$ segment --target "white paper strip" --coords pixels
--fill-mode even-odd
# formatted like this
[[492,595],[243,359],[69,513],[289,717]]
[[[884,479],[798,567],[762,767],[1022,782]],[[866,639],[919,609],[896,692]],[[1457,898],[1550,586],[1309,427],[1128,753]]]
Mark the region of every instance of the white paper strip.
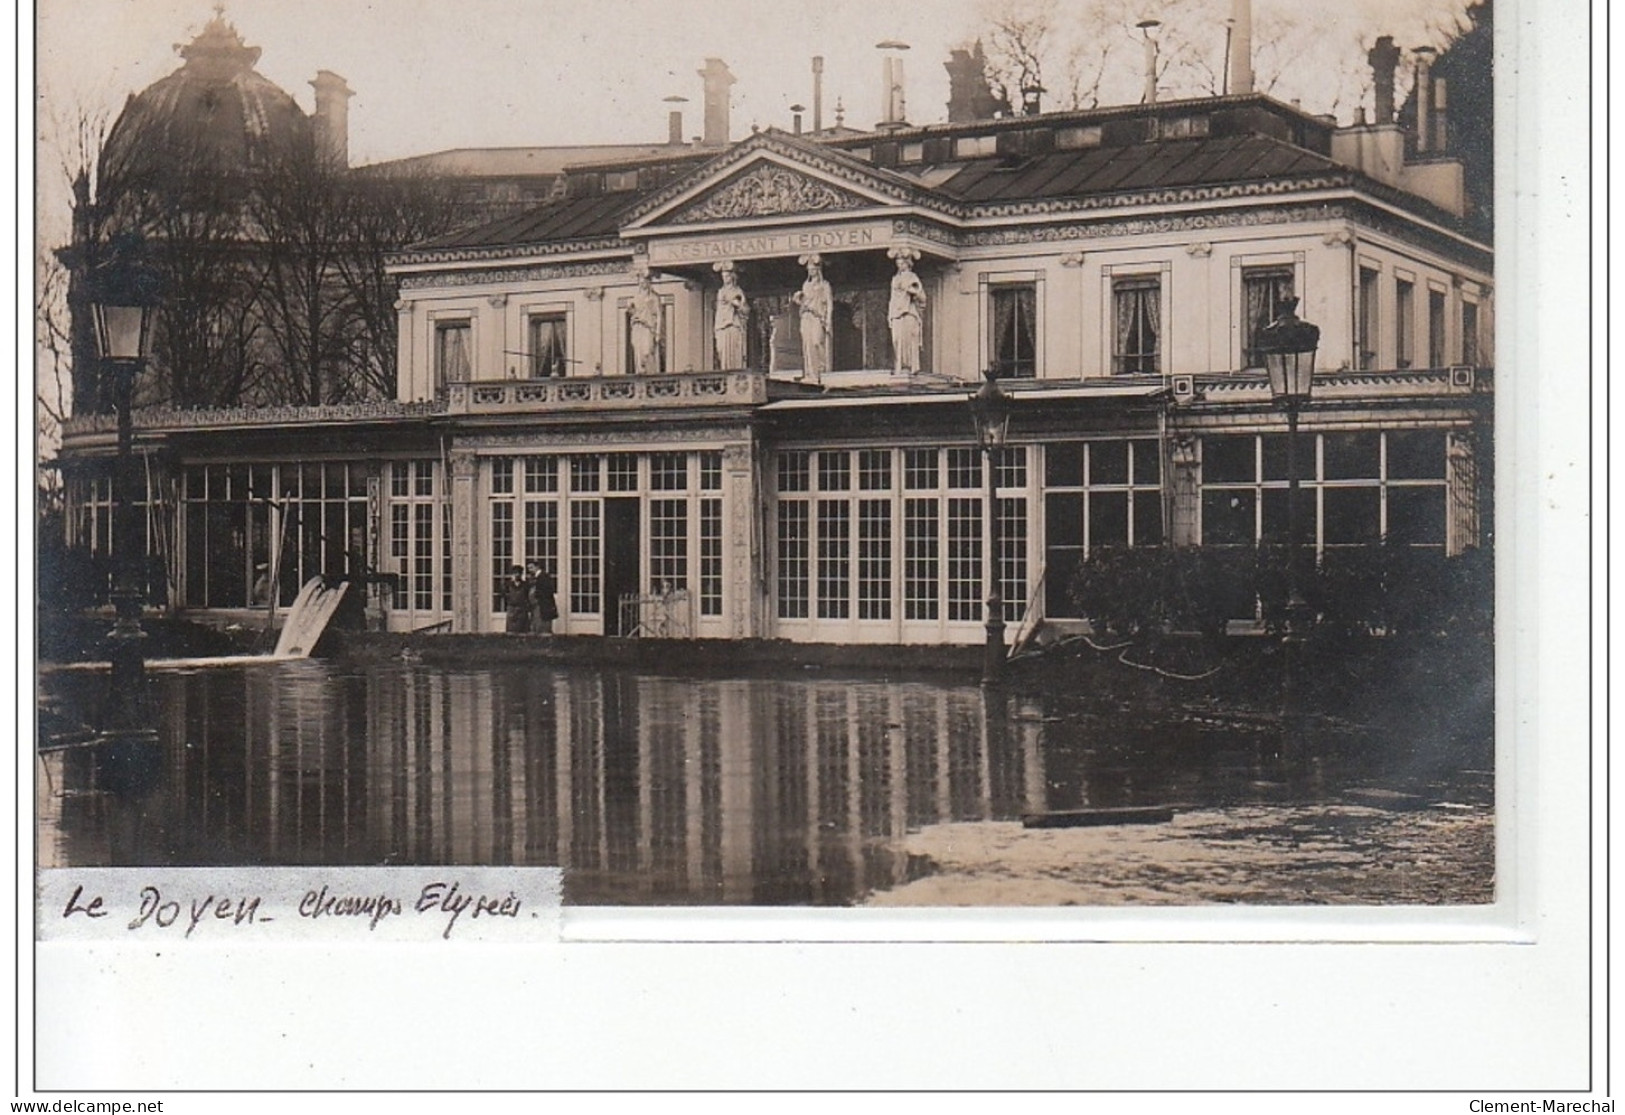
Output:
[[269,868],[72,868],[40,870],[37,876],[37,933],[40,941],[101,940],[209,942],[237,946],[261,942],[314,941],[469,941],[526,942],[559,940],[563,874],[559,868],[507,867],[436,868],[414,867]]

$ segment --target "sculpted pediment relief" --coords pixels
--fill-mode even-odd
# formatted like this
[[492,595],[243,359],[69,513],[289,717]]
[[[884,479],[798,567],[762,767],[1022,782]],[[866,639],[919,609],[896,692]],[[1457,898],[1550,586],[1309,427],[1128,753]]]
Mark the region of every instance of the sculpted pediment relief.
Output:
[[660,224],[684,224],[801,213],[827,213],[875,207],[876,200],[835,186],[822,180],[773,163],[762,163],[728,180],[661,219]]

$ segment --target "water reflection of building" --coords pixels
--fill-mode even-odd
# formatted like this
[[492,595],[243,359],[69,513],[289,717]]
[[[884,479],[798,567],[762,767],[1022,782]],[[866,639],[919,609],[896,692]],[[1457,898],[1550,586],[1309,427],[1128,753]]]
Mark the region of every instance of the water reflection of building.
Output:
[[[1386,118],[1344,127],[1255,93],[1104,109],[799,135],[770,130],[730,145],[725,122],[700,145],[566,169],[547,205],[421,244],[392,258],[400,289],[395,399],[351,406],[144,412],[137,437],[153,468],[156,516],[179,607],[228,614],[254,605],[254,569],[276,553],[286,582],[363,565],[400,578],[379,601],[393,630],[503,631],[505,572],[530,557],[557,569],[563,633],[622,633],[621,599],[686,590],[692,635],[834,642],[946,643],[981,640],[985,583],[999,576],[1010,619],[1075,620],[1070,575],[1087,553],[1108,546],[1251,546],[1280,539],[1285,522],[1284,419],[1265,390],[1255,336],[1285,295],[1322,328],[1318,398],[1306,411],[1309,533],[1322,553],[1386,538],[1454,554],[1485,538],[1493,288],[1491,247],[1451,154],[1426,144],[1413,160],[1392,108],[1393,63],[1379,63]],[[69,423],[64,441],[72,541],[104,546],[109,489],[97,470],[114,443],[110,421],[92,416]],[[986,367],[1000,371],[1019,404],[990,510],[964,398]],[[898,371],[887,318],[898,254],[910,256],[926,297],[918,372]],[[815,253],[833,290],[829,369],[806,369],[797,297]],[[715,339],[722,263],[731,264],[750,305],[742,366],[725,366]],[[640,363],[633,309],[650,277],[652,349]],[[990,556],[982,535],[989,510],[1002,521],[1003,552]]]
[[111,826],[120,804],[96,795],[70,797],[45,814],[67,862],[563,865],[569,900],[588,903],[841,904],[903,880],[909,867],[899,845],[906,832],[942,822],[1011,819],[1045,798],[1037,716],[1010,721],[1002,702],[992,717],[979,688],[916,683],[693,681],[610,673],[520,671],[468,674],[381,669],[348,674],[310,665],[165,679],[164,734],[169,770],[135,828]]

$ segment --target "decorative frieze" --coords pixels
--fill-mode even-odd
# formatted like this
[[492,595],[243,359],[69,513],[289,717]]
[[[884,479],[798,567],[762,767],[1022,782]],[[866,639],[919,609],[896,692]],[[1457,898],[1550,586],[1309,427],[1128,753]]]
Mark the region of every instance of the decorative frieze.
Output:
[[448,384],[446,412],[455,415],[535,410],[620,409],[726,404],[753,405],[766,402],[767,377],[763,372],[741,370],[722,373],[690,373],[638,376],[610,376],[576,379],[528,381],[496,381]]
[[[571,279],[626,274],[627,259],[620,259],[512,268],[489,267],[453,272],[443,272],[402,276],[401,290],[414,290],[487,285],[502,283],[520,284],[559,279]],[[630,246],[618,240],[612,245],[626,251],[630,259]]]

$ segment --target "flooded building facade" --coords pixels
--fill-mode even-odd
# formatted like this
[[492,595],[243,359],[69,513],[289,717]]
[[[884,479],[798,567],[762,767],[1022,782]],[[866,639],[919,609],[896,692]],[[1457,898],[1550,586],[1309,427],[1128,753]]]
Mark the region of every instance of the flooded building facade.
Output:
[[[547,205],[397,252],[399,360],[395,399],[333,406],[138,412],[135,438],[149,465],[148,549],[163,558],[169,603],[207,615],[250,614],[317,574],[385,574],[368,589],[375,621],[393,631],[503,632],[507,571],[532,559],[555,572],[562,634],[782,639],[826,643],[974,643],[983,640],[988,578],[998,577],[1011,634],[1081,618],[1069,586],[1079,563],[1101,547],[1258,546],[1285,536],[1285,415],[1272,401],[1256,341],[1285,298],[1321,330],[1314,398],[1302,411],[1301,472],[1316,552],[1388,539],[1456,554],[1486,541],[1493,317],[1492,249],[1470,223],[1460,164],[1434,155],[1408,161],[1398,124],[1342,127],[1257,94],[1116,108],[838,134],[760,133],[738,142],[568,169]],[[110,416],[72,420],[64,440],[70,544],[106,553],[112,514],[103,467],[115,443]],[[990,457],[979,450],[968,397],[990,370],[1014,403],[1008,442]],[[994,514],[1000,553],[987,552]]]

